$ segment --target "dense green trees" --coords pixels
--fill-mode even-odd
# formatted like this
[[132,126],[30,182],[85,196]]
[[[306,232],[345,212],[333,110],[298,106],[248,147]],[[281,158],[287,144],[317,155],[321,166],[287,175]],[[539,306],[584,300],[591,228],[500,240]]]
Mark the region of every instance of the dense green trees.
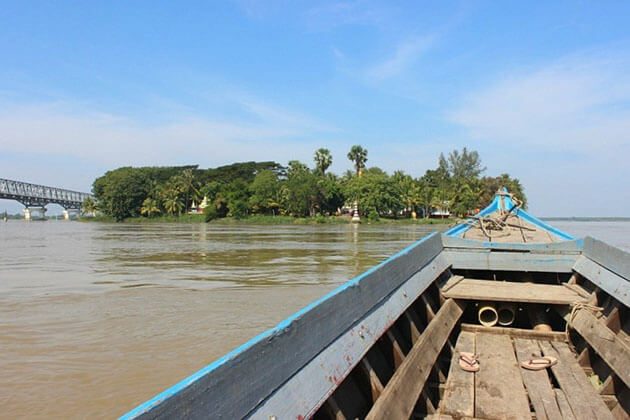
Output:
[[261,170],[255,177],[249,188],[251,195],[249,199],[249,206],[253,213],[264,214],[271,214],[275,215],[280,207],[280,197],[281,185],[279,180],[277,174],[270,170]]
[[435,169],[428,169],[423,176],[416,178],[397,170],[391,175],[376,167],[366,168],[367,150],[355,144],[346,157],[352,161],[355,171],[347,171],[341,178],[327,171],[333,161],[329,149],[320,148],[314,154],[314,169],[299,161],[291,161],[286,168],[275,162],[245,162],[203,170],[195,166],[171,167],[120,168],[109,172],[95,180],[93,187],[96,203],[85,203],[84,207],[96,208],[117,220],[137,216],[153,217],[163,214],[176,216],[190,211],[193,202],[198,203],[205,198],[208,205],[204,210],[206,220],[227,216],[242,218],[252,214],[306,216],[331,215],[350,210],[356,201],[361,215],[373,219],[381,217],[406,217],[418,215],[428,217],[435,209],[447,210],[456,215],[462,216],[487,204],[499,188],[505,186],[526,204],[523,188],[519,181],[504,173],[498,177],[482,176],[485,170],[477,152],[465,149],[453,151],[446,156],[440,155]]
[[103,177],[99,178],[94,182],[93,189],[100,211],[120,221],[126,218],[139,215],[142,204],[149,193],[151,180],[145,171],[139,171],[133,168],[128,167],[124,167],[106,173]]

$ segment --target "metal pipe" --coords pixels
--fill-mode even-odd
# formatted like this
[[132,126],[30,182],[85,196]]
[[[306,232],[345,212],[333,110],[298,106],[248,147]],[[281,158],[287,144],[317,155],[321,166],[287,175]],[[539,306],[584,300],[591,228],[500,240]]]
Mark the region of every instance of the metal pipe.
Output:
[[508,326],[512,325],[515,319],[516,311],[516,305],[513,303],[503,303],[497,308],[498,320],[498,324],[502,326]]
[[498,321],[498,314],[494,304],[490,303],[480,303],[478,311],[478,319],[481,325],[487,327],[491,327],[496,325]]

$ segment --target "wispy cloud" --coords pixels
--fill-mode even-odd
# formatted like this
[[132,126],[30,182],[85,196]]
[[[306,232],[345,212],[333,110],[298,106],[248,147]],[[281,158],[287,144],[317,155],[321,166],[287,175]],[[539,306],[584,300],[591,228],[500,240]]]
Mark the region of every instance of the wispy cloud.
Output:
[[630,57],[603,56],[591,54],[577,54],[528,72],[511,75],[475,92],[468,94],[457,109],[449,115],[451,120],[464,128],[471,137],[482,140],[506,142],[517,142],[555,150],[569,145],[574,149],[589,152],[599,149],[605,145],[630,144],[630,75],[627,71],[630,65]]
[[[626,161],[630,153],[630,72],[630,57],[616,50],[604,53],[586,52],[571,55],[539,67],[509,75],[467,94],[448,118],[463,129],[465,138],[485,149],[499,151],[510,171],[521,177],[531,194],[531,202],[548,208],[547,214],[566,215],[601,215],[603,206],[598,201],[611,199],[604,194],[626,195],[621,201],[630,203],[630,192],[626,184],[630,171]],[[610,215],[628,214],[626,210],[613,207],[604,210]]]
[[333,1],[322,5],[316,6],[306,11],[304,15],[307,27],[313,30],[329,30],[340,26],[353,25],[382,26],[388,19],[391,11],[382,5],[378,5],[366,0],[350,0],[348,1]]
[[399,75],[410,68],[425,53],[432,47],[434,38],[431,36],[418,37],[405,40],[396,45],[392,54],[380,62],[372,65],[365,71],[366,77],[371,81],[380,81],[394,77]]
[[0,105],[0,150],[5,152],[43,154],[69,157],[91,162],[101,166],[197,163],[208,166],[249,159],[259,160],[263,159],[288,160],[296,155],[301,156],[303,148],[313,149],[311,138],[336,130],[329,125],[303,114],[248,97],[237,100],[243,110],[243,118],[222,119],[197,114],[183,115],[169,121],[147,122],[119,114],[86,108],[81,104],[70,102],[39,103],[24,105]]

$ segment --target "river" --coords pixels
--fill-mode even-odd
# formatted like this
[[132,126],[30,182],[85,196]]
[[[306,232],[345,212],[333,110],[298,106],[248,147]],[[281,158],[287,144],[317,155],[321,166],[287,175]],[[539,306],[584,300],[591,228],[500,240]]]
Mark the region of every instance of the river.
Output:
[[[200,224],[111,224],[50,221],[42,222],[9,221],[0,225],[0,418],[109,418],[123,413],[269,327],[330,290],[435,229],[438,226],[399,225],[223,226]],[[630,251],[630,222],[552,222],[556,226],[578,235],[589,234]]]

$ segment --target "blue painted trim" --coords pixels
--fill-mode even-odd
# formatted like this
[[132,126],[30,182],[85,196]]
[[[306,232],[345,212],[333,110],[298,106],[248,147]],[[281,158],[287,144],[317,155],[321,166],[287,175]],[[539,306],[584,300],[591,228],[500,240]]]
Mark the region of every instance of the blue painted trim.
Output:
[[282,321],[274,327],[260,334],[208,365],[201,369],[142,404],[133,409],[119,418],[122,420],[127,420],[135,418],[149,411],[153,408],[159,405],[218,368],[232,360],[256,344],[266,339],[271,336],[282,334],[284,330],[288,329],[291,324],[308,312],[322,303],[349,288],[357,286],[363,279],[381,267],[390,263],[401,256],[406,254],[416,247],[439,234],[433,233],[410,245],[382,262],[356,277],[348,281],[340,286]]
[[[568,240],[575,240],[573,236],[550,225],[530,214],[524,210],[518,208],[516,215],[520,218],[556,236],[561,239]],[[484,209],[479,212],[477,216],[486,216],[500,209],[503,210],[511,210],[514,204],[510,197],[506,195],[496,194],[492,202]],[[448,236],[460,236],[472,227],[472,224],[468,222],[464,222],[446,231],[444,234]],[[507,189],[503,187],[502,192],[507,194]]]

